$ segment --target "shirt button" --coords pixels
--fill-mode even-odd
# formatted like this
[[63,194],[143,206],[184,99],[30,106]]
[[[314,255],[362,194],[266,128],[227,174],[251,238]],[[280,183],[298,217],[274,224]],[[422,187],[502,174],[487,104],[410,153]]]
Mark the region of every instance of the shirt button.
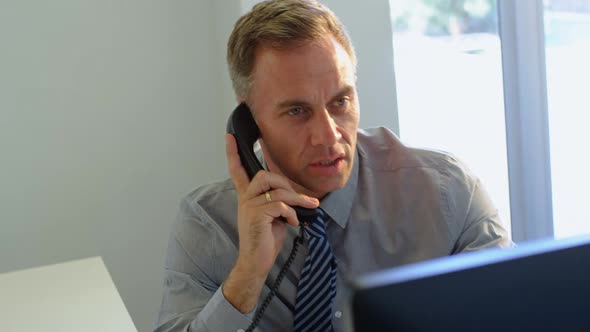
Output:
[[336,311],[334,314],[335,317],[337,318],[341,318],[342,316],[342,312],[340,311]]

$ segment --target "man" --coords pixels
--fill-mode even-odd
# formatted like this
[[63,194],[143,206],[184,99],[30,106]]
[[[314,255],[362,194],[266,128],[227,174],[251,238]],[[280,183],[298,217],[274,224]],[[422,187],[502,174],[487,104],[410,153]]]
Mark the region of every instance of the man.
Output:
[[[340,22],[329,9],[313,0],[279,0],[260,3],[238,21],[228,43],[228,64],[238,101],[248,104],[260,129],[262,157],[269,171],[260,171],[250,182],[240,161],[234,137],[226,135],[226,151],[231,180],[204,186],[189,194],[183,202],[169,245],[162,305],[155,331],[239,331],[249,327],[257,311],[267,306],[263,302],[289,255],[299,220],[292,206],[322,209],[326,215],[319,219],[326,235],[323,256],[332,258],[331,263],[307,262],[315,250],[309,233],[264,313],[255,319],[259,329],[265,331],[345,330],[350,328],[351,318],[347,308],[347,279],[371,271],[482,248],[512,246],[495,209],[476,178],[457,160],[443,153],[407,148],[387,129],[358,130],[359,106],[356,90],[356,59],[352,45]],[[301,298],[306,277],[318,293],[310,297],[325,297],[304,309]],[[314,278],[315,265],[324,267],[336,280],[336,288]],[[318,311],[327,312],[320,320],[319,314],[300,314]],[[308,321],[298,326],[298,314]]]

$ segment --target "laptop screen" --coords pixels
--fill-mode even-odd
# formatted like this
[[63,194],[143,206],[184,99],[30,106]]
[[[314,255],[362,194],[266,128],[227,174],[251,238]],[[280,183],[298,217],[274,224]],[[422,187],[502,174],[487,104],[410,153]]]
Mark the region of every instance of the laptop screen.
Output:
[[355,280],[352,304],[355,331],[590,331],[590,237],[562,240],[547,240],[530,243],[511,249],[492,249],[449,257],[369,274]]

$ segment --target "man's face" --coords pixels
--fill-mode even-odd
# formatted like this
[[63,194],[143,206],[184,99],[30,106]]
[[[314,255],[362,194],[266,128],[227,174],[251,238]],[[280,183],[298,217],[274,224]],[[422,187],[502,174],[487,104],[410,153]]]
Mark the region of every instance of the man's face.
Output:
[[284,175],[288,178],[296,191],[317,198],[322,198],[328,193],[343,187],[350,176],[354,159],[359,117],[355,80],[355,69],[349,56],[341,45],[331,36],[319,41],[287,49],[276,49],[268,47],[261,47],[257,50],[253,76],[253,82],[247,102],[252,109],[261,133],[261,144],[265,158],[270,171]]

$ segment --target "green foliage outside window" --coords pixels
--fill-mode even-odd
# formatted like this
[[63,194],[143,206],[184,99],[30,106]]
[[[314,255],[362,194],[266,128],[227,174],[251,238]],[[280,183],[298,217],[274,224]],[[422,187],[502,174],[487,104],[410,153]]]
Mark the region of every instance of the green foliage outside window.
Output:
[[486,32],[493,33],[497,32],[497,0],[422,0],[418,1],[414,0],[393,0],[392,5],[394,14],[393,23],[395,31],[403,31],[407,30],[418,31],[430,36],[451,35],[465,33],[478,33]]

